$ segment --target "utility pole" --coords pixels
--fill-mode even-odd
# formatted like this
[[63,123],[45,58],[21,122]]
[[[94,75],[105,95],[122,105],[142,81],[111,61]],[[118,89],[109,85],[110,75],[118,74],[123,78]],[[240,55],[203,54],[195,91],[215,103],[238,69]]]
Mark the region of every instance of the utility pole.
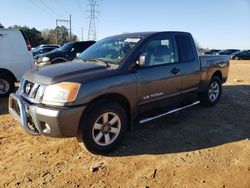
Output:
[[96,6],[98,6],[97,0],[89,0],[89,2],[90,10],[87,12],[90,12],[89,18],[90,18],[89,26],[88,35],[88,40],[96,40],[97,36],[96,38],[96,30],[95,21],[97,18],[96,14],[100,12],[98,11],[96,11]]
[[71,34],[72,36],[71,29],[71,13],[69,16],[69,20],[70,32],[70,38],[69,36],[70,40],[70,42],[72,38]]
[[83,41],[83,26],[81,29],[81,41]]
[[70,42],[72,38],[71,34],[72,35],[71,20],[71,13],[69,16],[69,20],[63,19],[56,19],[56,44],[58,44],[58,31],[57,33],[58,22],[64,22],[69,23],[69,28],[67,28],[69,31],[69,40]]
[[56,44],[58,44],[58,34],[57,30],[58,24],[58,20],[56,18],[56,30],[55,28],[56,34]]

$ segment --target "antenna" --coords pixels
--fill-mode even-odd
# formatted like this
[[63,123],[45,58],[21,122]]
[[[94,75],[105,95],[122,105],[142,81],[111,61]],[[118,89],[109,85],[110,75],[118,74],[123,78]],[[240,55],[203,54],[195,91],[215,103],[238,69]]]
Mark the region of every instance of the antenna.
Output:
[[89,0],[89,4],[90,10],[87,12],[90,12],[89,18],[90,18],[89,26],[88,35],[88,40],[95,40],[97,39],[96,32],[95,20],[97,19],[97,15],[96,14],[100,12],[98,11],[96,11],[96,6],[98,6],[98,4],[97,0]]

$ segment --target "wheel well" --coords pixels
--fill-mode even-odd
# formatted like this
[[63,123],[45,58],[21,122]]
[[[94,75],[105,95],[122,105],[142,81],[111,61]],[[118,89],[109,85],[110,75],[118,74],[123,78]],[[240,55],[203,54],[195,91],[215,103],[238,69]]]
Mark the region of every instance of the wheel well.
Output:
[[[116,102],[121,105],[124,109],[127,115],[127,119],[129,124],[128,127],[129,129],[130,127],[131,126],[129,122],[130,122],[131,118],[131,112],[129,103],[126,97],[123,96],[119,94],[106,94],[108,95],[104,95],[96,98],[89,103],[91,107],[91,104],[96,104],[96,103],[109,101]],[[88,111],[88,108],[87,109]]]
[[60,57],[53,59],[51,62],[51,64],[58,62],[67,62],[67,59],[66,59],[62,57]]
[[215,76],[219,77],[220,81],[222,81],[222,75],[221,71],[216,71],[212,76],[211,78]]
[[9,70],[0,68],[0,74],[2,74],[9,75],[15,83],[17,80],[13,73],[10,71]]

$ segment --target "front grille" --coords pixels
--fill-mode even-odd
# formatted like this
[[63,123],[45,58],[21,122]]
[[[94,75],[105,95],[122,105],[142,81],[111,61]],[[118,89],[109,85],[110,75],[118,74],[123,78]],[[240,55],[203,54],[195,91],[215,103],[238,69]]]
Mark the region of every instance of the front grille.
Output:
[[29,96],[34,85],[35,84],[29,81],[25,81],[23,90],[26,95]]
[[42,96],[45,89],[45,86],[35,83],[32,82],[27,80],[22,80],[20,84],[21,91],[21,95],[31,102],[37,103],[40,102]]

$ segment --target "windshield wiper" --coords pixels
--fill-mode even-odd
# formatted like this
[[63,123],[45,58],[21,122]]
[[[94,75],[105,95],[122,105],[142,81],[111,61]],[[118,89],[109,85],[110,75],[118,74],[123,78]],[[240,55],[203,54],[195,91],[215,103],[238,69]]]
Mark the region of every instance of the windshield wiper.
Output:
[[85,62],[86,61],[82,58],[78,56],[76,56],[76,60],[77,59],[81,60]]
[[94,62],[93,61],[98,63],[102,63],[106,65],[108,67],[112,66],[107,62],[104,61],[97,58],[80,58],[85,62],[90,61]]

